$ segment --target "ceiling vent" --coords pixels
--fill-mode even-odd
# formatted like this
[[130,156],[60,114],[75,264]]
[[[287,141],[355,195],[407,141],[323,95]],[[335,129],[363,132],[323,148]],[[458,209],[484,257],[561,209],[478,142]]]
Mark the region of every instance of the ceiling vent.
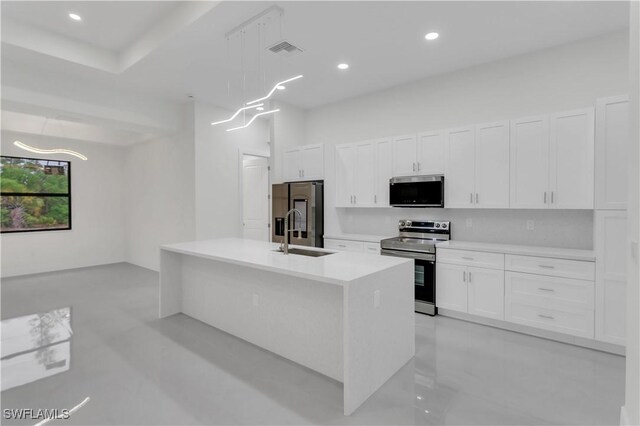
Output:
[[285,40],[281,40],[272,45],[268,47],[268,50],[279,55],[284,56],[290,56],[297,53],[303,52],[302,49],[292,44]]

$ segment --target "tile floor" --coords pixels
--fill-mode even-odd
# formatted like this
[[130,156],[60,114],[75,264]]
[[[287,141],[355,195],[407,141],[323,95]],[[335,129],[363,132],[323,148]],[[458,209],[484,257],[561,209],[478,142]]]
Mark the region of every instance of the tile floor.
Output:
[[[2,410],[9,408],[70,408],[89,396],[91,400],[67,421],[56,421],[49,424],[67,424],[407,424],[511,425],[540,424],[619,424],[619,410],[624,398],[624,358],[616,356],[448,318],[416,315],[416,356],[350,417],[342,416],[341,384],[183,315],[157,319],[157,273],[125,263],[5,279],[1,287],[2,320],[71,306],[70,353],[64,352],[69,368],[39,380],[2,391]],[[2,424],[34,424],[38,421],[11,421],[3,419]],[[57,367],[65,363],[55,360]]]

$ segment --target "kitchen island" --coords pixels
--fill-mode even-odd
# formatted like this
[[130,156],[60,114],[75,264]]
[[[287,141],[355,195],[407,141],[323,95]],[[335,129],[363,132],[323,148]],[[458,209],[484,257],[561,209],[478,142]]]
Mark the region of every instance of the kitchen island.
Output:
[[385,382],[413,357],[415,352],[414,299],[414,269],[412,260],[364,253],[338,252],[319,257],[294,254],[285,255],[277,250],[279,244],[241,239],[219,239],[166,245],[161,247],[161,258],[159,314],[161,318],[181,312],[343,383],[344,415],[350,415]]

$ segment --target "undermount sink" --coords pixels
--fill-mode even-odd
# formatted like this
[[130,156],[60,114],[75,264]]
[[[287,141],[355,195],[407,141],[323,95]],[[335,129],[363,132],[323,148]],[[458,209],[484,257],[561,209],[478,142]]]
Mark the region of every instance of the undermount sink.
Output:
[[[327,252],[311,250],[302,249],[294,248],[290,248],[288,251],[289,254],[296,255],[300,255],[314,257],[320,257],[328,255],[334,254],[334,252]],[[283,251],[278,249],[277,252],[283,253]]]

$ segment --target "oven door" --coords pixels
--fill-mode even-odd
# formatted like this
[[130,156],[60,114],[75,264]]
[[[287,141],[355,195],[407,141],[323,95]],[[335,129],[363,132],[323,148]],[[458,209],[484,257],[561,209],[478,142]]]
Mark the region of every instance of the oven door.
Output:
[[414,273],[415,295],[415,311],[431,315],[436,315],[437,311],[435,304],[436,289],[435,282],[435,255],[424,253],[410,252],[397,250],[381,249],[381,255],[411,258],[414,259]]

